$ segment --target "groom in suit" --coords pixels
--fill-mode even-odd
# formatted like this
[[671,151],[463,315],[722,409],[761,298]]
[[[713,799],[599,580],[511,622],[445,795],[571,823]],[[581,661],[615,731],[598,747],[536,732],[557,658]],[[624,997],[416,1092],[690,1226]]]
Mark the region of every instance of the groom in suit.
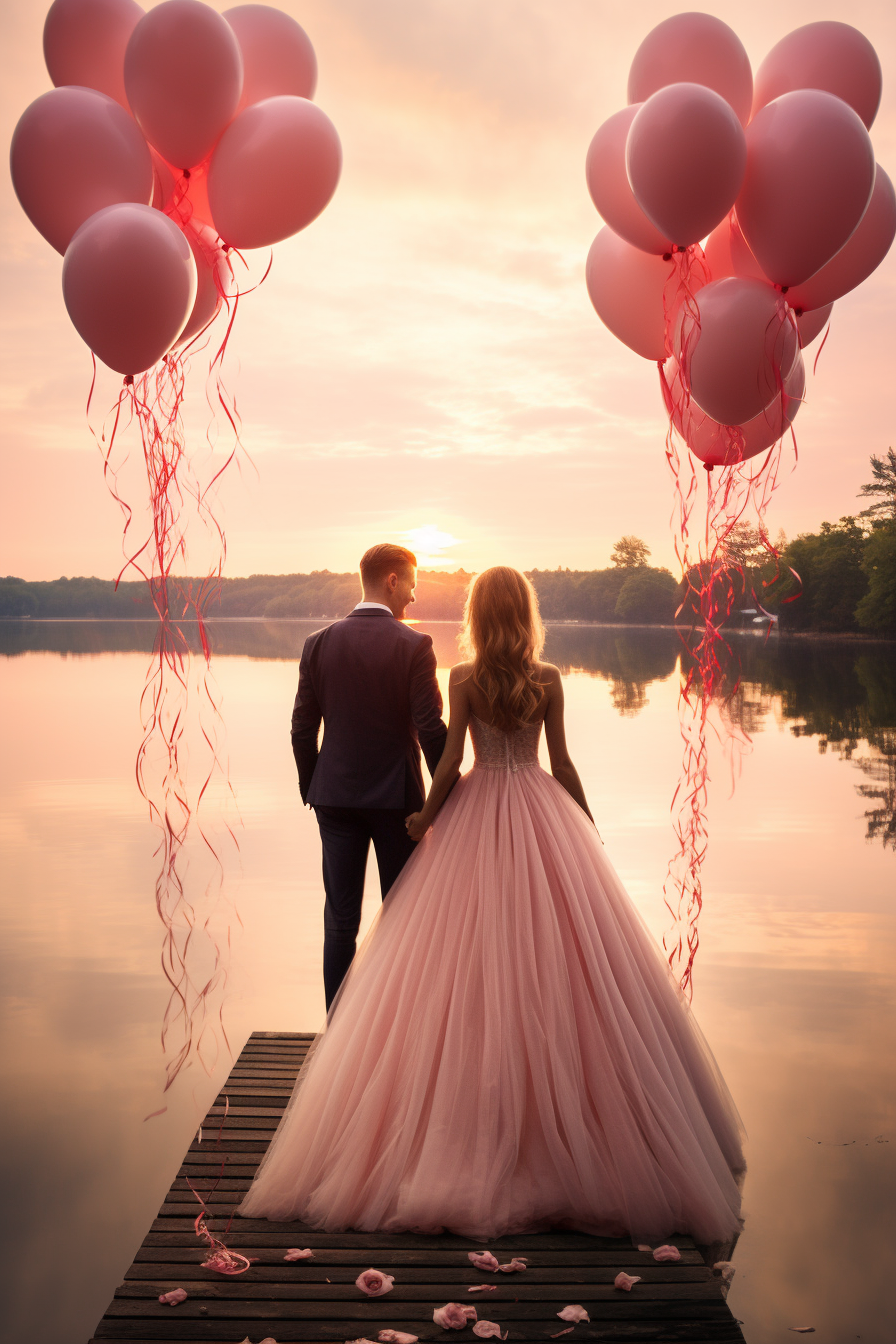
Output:
[[[414,600],[417,560],[412,552],[396,545],[380,544],[367,551],[360,562],[363,599],[346,617],[307,637],[301,655],[299,684],[292,717],[292,742],[303,802],[314,809],[321,834],[325,896],[324,982],[328,1010],[355,953],[369,844],[373,841],[384,899],[415,846],[405,830],[405,816],[421,808],[425,793],[420,762],[421,746],[432,776],[441,756],[447,735],[431,637],[401,623],[406,609]],[[318,749],[318,732],[323,719],[324,737]]]

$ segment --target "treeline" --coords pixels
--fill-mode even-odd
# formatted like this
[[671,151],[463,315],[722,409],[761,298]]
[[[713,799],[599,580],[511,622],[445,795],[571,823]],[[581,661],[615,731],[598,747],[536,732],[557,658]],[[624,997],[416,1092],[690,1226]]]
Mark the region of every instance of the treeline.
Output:
[[[538,594],[543,616],[548,621],[567,620],[645,624],[671,624],[679,601],[679,588],[669,571],[641,564],[590,571],[530,571],[530,576]],[[292,575],[257,575],[246,578],[224,578],[204,609],[209,618],[330,619],[345,615],[361,597],[358,574],[323,571]],[[37,583],[11,577],[0,579],[0,619],[151,619],[155,614],[145,582],[121,582],[116,590],[114,583],[95,578],[65,578]],[[412,615],[419,620],[460,620],[471,573],[420,571]],[[198,581],[184,578],[180,583],[186,593],[198,591]]]

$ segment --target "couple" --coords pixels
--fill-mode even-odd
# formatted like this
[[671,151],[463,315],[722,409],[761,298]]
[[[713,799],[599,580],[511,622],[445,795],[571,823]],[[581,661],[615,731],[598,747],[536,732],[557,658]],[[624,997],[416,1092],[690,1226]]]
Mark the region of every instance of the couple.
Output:
[[[243,1216],[300,1221],[323,1230],[454,1232],[479,1239],[556,1227],[654,1241],[681,1231],[704,1243],[729,1240],[739,1229],[738,1173],[743,1167],[739,1118],[714,1061],[670,972],[604,853],[565,742],[562,681],[558,669],[540,661],[544,635],[534,591],[524,576],[503,566],[480,573],[471,586],[463,619],[467,660],[449,674],[450,726],[444,729],[431,638],[400,623],[417,579],[415,557],[401,548],[385,545],[369,550],[360,564],[364,599],[348,617],[309,637],[303,652],[292,732],[303,798],[315,808],[322,836],[326,895],[325,973],[329,1016],[240,1212]],[[367,938],[353,957],[369,839],[374,840],[385,901]],[[475,768],[458,780],[467,730],[475,752]],[[424,802],[418,741],[434,778]],[[551,762],[551,775],[537,763],[542,726]],[[318,756],[317,735],[322,717],[326,733]]]

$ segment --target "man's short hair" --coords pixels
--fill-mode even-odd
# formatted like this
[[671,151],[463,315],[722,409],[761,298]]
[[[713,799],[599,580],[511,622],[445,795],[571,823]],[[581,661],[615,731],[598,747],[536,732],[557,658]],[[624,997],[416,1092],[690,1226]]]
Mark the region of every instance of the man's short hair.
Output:
[[384,543],[373,546],[367,550],[360,560],[360,571],[362,583],[365,587],[373,586],[383,581],[392,573],[397,573],[417,567],[417,557],[408,549],[394,544]]

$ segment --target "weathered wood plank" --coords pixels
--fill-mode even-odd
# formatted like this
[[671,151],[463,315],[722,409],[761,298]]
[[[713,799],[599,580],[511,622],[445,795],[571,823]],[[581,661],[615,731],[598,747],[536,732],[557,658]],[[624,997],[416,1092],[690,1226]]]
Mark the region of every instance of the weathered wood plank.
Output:
[[[407,1250],[392,1249],[384,1251],[369,1245],[361,1249],[317,1248],[313,1260],[288,1264],[288,1268],[296,1275],[340,1266],[368,1268],[371,1254],[378,1255],[378,1266],[390,1273],[397,1269],[403,1272],[418,1268],[451,1271],[472,1269],[466,1251],[429,1249]],[[540,1251],[537,1261],[525,1272],[558,1275],[567,1272],[588,1274],[603,1266],[635,1265],[641,1273],[645,1268],[677,1274],[685,1269],[698,1268],[707,1274],[711,1272],[697,1251],[682,1250],[680,1262],[657,1264],[651,1255],[620,1243],[617,1248],[579,1252],[574,1255],[563,1252]],[[181,1245],[141,1246],[134,1262],[200,1262],[203,1252],[194,1234]],[[248,1245],[248,1239],[241,1239],[238,1247],[231,1234],[234,1249],[248,1249],[260,1260],[257,1269],[282,1263],[287,1246]],[[508,1283],[515,1282],[518,1276],[485,1276],[481,1282]]]
[[[319,1277],[315,1280],[304,1274],[289,1281],[259,1281],[250,1272],[235,1279],[223,1278],[207,1271],[208,1278],[193,1283],[189,1296],[197,1301],[315,1303],[325,1312],[327,1303],[363,1305],[368,1301],[349,1276],[340,1283]],[[668,1273],[657,1281],[644,1275],[628,1302],[701,1302],[721,1300],[720,1280],[707,1271],[706,1275],[672,1282]],[[437,1307],[436,1296],[475,1304],[476,1295],[468,1292],[469,1278],[447,1276],[436,1285],[428,1278],[436,1271],[427,1271],[420,1282],[410,1282],[402,1275],[382,1305],[395,1315],[397,1303],[430,1303]],[[481,1310],[487,1313],[500,1309],[506,1315],[512,1308],[531,1303],[557,1303],[561,1308],[569,1302],[569,1282],[534,1282],[528,1279],[483,1298]],[[158,1278],[150,1282],[125,1282],[115,1291],[115,1299],[156,1302],[160,1293],[179,1286],[178,1278]],[[619,1305],[620,1290],[613,1287],[613,1274],[607,1271],[600,1280],[595,1272],[586,1283],[582,1277],[573,1281],[581,1297],[585,1293],[589,1301]],[[402,1306],[402,1311],[420,1309]]]
[[[642,1322],[605,1322],[576,1325],[576,1340],[599,1340],[601,1344],[743,1344],[743,1337],[733,1319],[726,1322],[668,1322],[649,1320]],[[261,1340],[265,1327],[251,1320],[230,1322],[206,1320],[180,1322],[175,1319],[168,1326],[165,1334],[147,1335],[148,1322],[124,1321],[104,1322],[102,1333],[97,1333],[88,1344],[99,1344],[108,1339],[127,1340],[131,1344],[156,1344],[161,1339],[184,1341],[188,1344],[240,1344],[251,1332]],[[345,1339],[345,1332],[338,1323],[314,1322],[279,1322],[276,1327],[278,1344],[338,1344]],[[556,1335],[556,1321],[530,1321],[525,1329],[510,1327],[509,1335],[510,1344],[543,1344]],[[430,1322],[428,1328],[412,1322],[392,1321],[391,1328],[418,1335],[422,1344],[437,1341],[446,1344],[445,1335]],[[469,1331],[452,1332],[452,1342],[477,1344],[477,1338]]]
[[[412,1233],[327,1233],[314,1230],[299,1222],[273,1223],[262,1220],[236,1219],[234,1223],[231,1240],[241,1246],[290,1246],[299,1244],[291,1239],[297,1234],[303,1237],[302,1246],[318,1250],[353,1249],[378,1252],[451,1250],[466,1252],[482,1248],[486,1243],[445,1233],[428,1236]],[[615,1250],[628,1246],[624,1239],[589,1237],[582,1234],[561,1232],[491,1239],[486,1245],[501,1259],[515,1254],[526,1257],[551,1251],[564,1255],[569,1263],[581,1253]],[[195,1245],[193,1230],[187,1236],[181,1224],[175,1231],[150,1233],[144,1244]],[[668,1239],[668,1243],[683,1249],[696,1250],[691,1238],[675,1236]],[[261,1231],[251,1231],[251,1223],[256,1223]],[[186,1239],[169,1241],[172,1236]]]
[[[177,1319],[241,1320],[276,1321],[284,1320],[335,1321],[363,1329],[391,1327],[396,1315],[422,1326],[432,1324],[432,1308],[443,1304],[435,1294],[418,1301],[385,1301],[381,1299],[345,1300],[229,1300],[191,1295],[176,1308]],[[698,1300],[659,1300],[631,1295],[610,1289],[605,1299],[594,1291],[580,1303],[591,1315],[610,1320],[630,1320],[661,1319],[692,1322],[725,1320],[727,1308],[721,1298]],[[157,1296],[151,1299],[120,1298],[115,1296],[103,1320],[170,1320],[174,1310],[159,1302]],[[549,1321],[553,1314],[540,1302],[507,1301],[501,1304],[501,1324],[535,1320]],[[499,1315],[494,1306],[488,1304],[481,1313],[489,1320]]]
[[[558,1289],[565,1285],[612,1284],[620,1269],[639,1274],[645,1284],[687,1284],[708,1282],[713,1276],[709,1266],[643,1265],[630,1256],[620,1257],[605,1265],[582,1267],[555,1267],[529,1270],[526,1274],[526,1287],[542,1285]],[[353,1287],[359,1271],[369,1265],[359,1254],[354,1264],[315,1266],[313,1262],[289,1263],[279,1256],[279,1262],[253,1264],[250,1282],[272,1284],[345,1284]],[[488,1302],[504,1301],[520,1294],[520,1285],[496,1284],[492,1293],[469,1293],[468,1288],[481,1286],[459,1266],[437,1266],[419,1267],[397,1266],[392,1259],[384,1268],[399,1277],[403,1285],[443,1285],[449,1297],[454,1293],[466,1295],[464,1300]],[[126,1281],[170,1282],[176,1287],[181,1279],[208,1282],[217,1281],[214,1272],[203,1268],[200,1262],[201,1252],[193,1252],[192,1260],[181,1263],[166,1261],[134,1264],[126,1273]]]

